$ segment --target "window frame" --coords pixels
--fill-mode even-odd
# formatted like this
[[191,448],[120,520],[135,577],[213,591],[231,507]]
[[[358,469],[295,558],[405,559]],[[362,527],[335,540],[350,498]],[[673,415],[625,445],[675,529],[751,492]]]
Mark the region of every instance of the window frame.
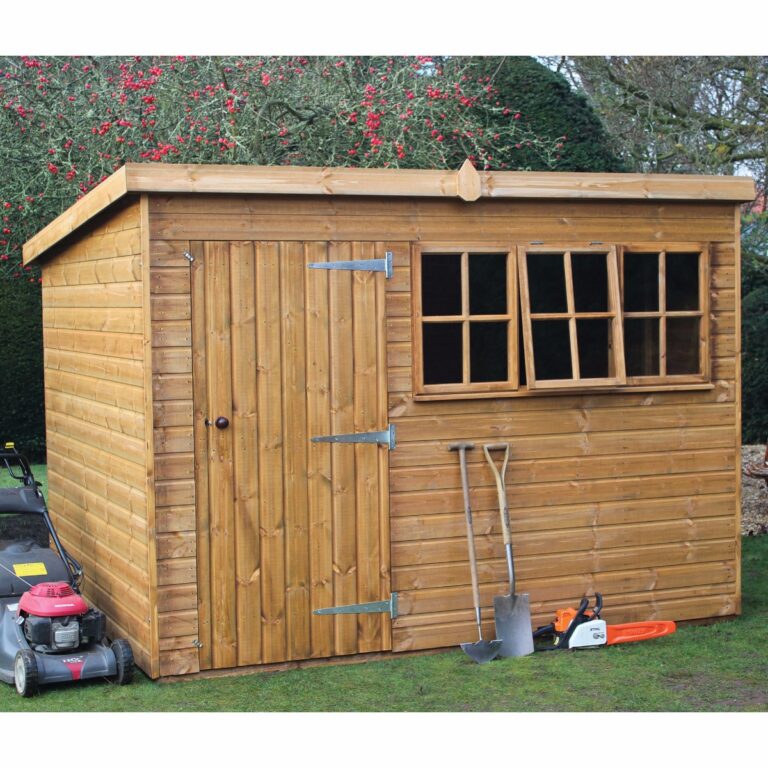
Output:
[[[592,389],[612,388],[626,385],[625,362],[618,268],[617,247],[611,244],[582,246],[558,243],[518,246],[518,261],[521,312],[527,387],[531,390]],[[572,379],[542,379],[536,378],[532,322],[538,321],[544,322],[555,320],[568,320]],[[563,255],[567,308],[565,312],[531,313],[527,256],[538,254]],[[614,375],[600,378],[582,378],[580,374],[576,323],[580,319],[610,319],[613,348],[608,350],[613,359]],[[605,254],[608,289],[608,310],[604,312],[576,312],[572,268],[572,254],[591,254]]]
[[[708,244],[700,242],[692,243],[654,243],[642,242],[619,245],[619,269],[621,296],[621,307],[622,325],[625,319],[659,318],[659,374],[646,376],[627,376],[627,388],[635,386],[670,385],[706,383],[711,381],[710,337],[710,309],[709,304],[710,288],[711,250]],[[658,311],[640,312],[624,312],[624,259],[627,252],[631,253],[659,255],[659,307]],[[666,253],[692,253],[699,252],[699,311],[688,310],[684,311],[666,309]],[[699,372],[694,374],[667,374],[666,321],[669,317],[699,317]]]
[[[412,255],[411,283],[413,338],[413,351],[412,370],[414,395],[463,397],[501,395],[519,391],[518,340],[518,275],[516,259],[516,248],[506,243],[496,245],[485,243],[477,246],[470,244],[455,245],[425,244],[415,248]],[[422,312],[422,255],[441,255],[462,255],[461,268],[461,285],[462,311],[460,315],[424,316]],[[424,384],[423,323],[462,322],[462,383]],[[472,254],[494,254],[507,255],[507,313],[498,315],[472,315],[469,311],[469,259]],[[470,382],[470,353],[469,330],[470,322],[502,322],[508,322],[507,343],[507,364],[508,379],[502,382]]]
[[[486,242],[477,244],[436,241],[412,244],[410,270],[411,370],[412,398],[417,401],[454,400],[484,398],[523,397],[588,392],[620,393],[665,391],[684,389],[697,390],[712,389],[711,304],[712,245],[707,242],[622,241],[618,239],[602,243],[594,241],[586,245],[560,241],[552,243]],[[615,348],[613,353],[624,374],[624,378],[556,380],[551,384],[533,379],[527,369],[533,349],[530,338],[525,340],[526,324],[523,312],[523,286],[520,253],[535,250],[547,253],[563,251],[604,253],[614,249],[618,292],[618,311],[613,318],[614,347],[620,343],[621,355]],[[507,382],[486,382],[424,385],[423,363],[421,254],[507,253],[507,308],[513,310],[503,317],[510,325],[507,354],[510,378]],[[699,316],[699,373],[633,377],[626,375],[626,354],[624,334],[624,253],[662,253],[699,253],[699,310],[665,312],[665,316]],[[467,322],[462,333],[462,367],[468,366],[467,330],[469,318],[496,320],[499,316],[472,316],[463,314],[443,318],[447,322]],[[655,314],[629,312],[629,318],[651,316]],[[468,287],[462,272],[462,303]],[[527,375],[525,385],[521,387],[521,366]],[[618,321],[619,333],[614,329]],[[577,316],[591,313],[573,313]]]

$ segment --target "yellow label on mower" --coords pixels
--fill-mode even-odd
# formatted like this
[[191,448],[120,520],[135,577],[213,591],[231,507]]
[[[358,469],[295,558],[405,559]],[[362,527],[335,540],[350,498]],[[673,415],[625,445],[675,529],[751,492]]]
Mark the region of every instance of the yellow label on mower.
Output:
[[31,576],[43,576],[47,575],[45,564],[40,562],[41,563],[28,563],[14,564],[13,568],[16,576],[20,577]]

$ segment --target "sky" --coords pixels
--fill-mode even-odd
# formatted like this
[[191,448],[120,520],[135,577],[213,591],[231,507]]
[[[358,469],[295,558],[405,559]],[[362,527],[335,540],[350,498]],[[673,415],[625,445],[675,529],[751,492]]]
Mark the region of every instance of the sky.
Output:
[[766,52],[765,33],[768,10],[757,2],[737,16],[724,5],[707,5],[691,0],[643,0],[642,4],[620,0],[591,0],[579,3],[572,0],[548,0],[544,3],[521,3],[514,0],[482,0],[473,4],[450,5],[399,0],[294,0],[290,3],[268,3],[258,0],[202,4],[177,0],[126,0],[121,3],[92,2],[65,3],[60,0],[37,0],[33,3],[4,3],[0,20],[0,54],[135,54],[332,54],[379,53],[392,55],[413,53],[497,55],[663,54],[694,55],[739,53],[758,55]]

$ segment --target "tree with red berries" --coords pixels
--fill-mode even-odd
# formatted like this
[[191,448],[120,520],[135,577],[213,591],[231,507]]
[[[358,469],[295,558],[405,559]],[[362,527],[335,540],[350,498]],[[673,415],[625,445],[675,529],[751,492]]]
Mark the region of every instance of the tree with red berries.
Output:
[[[34,457],[44,458],[44,436],[39,275],[21,263],[22,243],[126,162],[151,162],[423,168],[459,168],[468,157],[479,169],[513,169],[612,170],[608,164],[587,167],[577,148],[597,143],[574,116],[584,110],[568,110],[573,97],[562,78],[555,84],[552,73],[530,59],[406,57],[25,57],[0,57],[0,304],[4,319],[3,358],[14,362],[0,367],[0,387],[11,404],[0,411],[0,435],[15,438],[20,447]],[[536,92],[546,100],[543,108],[531,96]]]
[[555,168],[566,151],[567,137],[535,129],[514,93],[501,93],[496,77],[501,59],[414,57],[174,57],[24,57],[0,59],[0,133],[2,232],[0,239],[0,273],[10,276],[37,279],[20,264],[21,245],[42,226],[126,162],[238,163],[272,165],[458,168],[467,157],[480,169]]

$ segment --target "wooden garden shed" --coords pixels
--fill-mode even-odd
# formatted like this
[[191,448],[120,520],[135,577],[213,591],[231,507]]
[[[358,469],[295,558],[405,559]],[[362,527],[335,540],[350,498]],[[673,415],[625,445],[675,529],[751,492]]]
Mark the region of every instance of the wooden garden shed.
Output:
[[[740,415],[739,204],[754,197],[751,179],[724,177],[476,171],[467,163],[460,171],[126,164],[25,244],[24,261],[42,268],[49,503],[62,540],[86,568],[85,593],[133,643],[138,663],[151,677],[360,654],[445,647],[475,638],[458,461],[446,446],[459,438],[477,443],[469,464],[485,619],[492,634],[492,596],[505,593],[505,562],[492,475],[478,447],[485,442],[510,442],[507,480],[519,591],[530,592],[534,625],[597,589],[605,595],[608,622],[657,618],[684,620],[740,613]],[[365,604],[369,613],[316,614],[318,609]]]

